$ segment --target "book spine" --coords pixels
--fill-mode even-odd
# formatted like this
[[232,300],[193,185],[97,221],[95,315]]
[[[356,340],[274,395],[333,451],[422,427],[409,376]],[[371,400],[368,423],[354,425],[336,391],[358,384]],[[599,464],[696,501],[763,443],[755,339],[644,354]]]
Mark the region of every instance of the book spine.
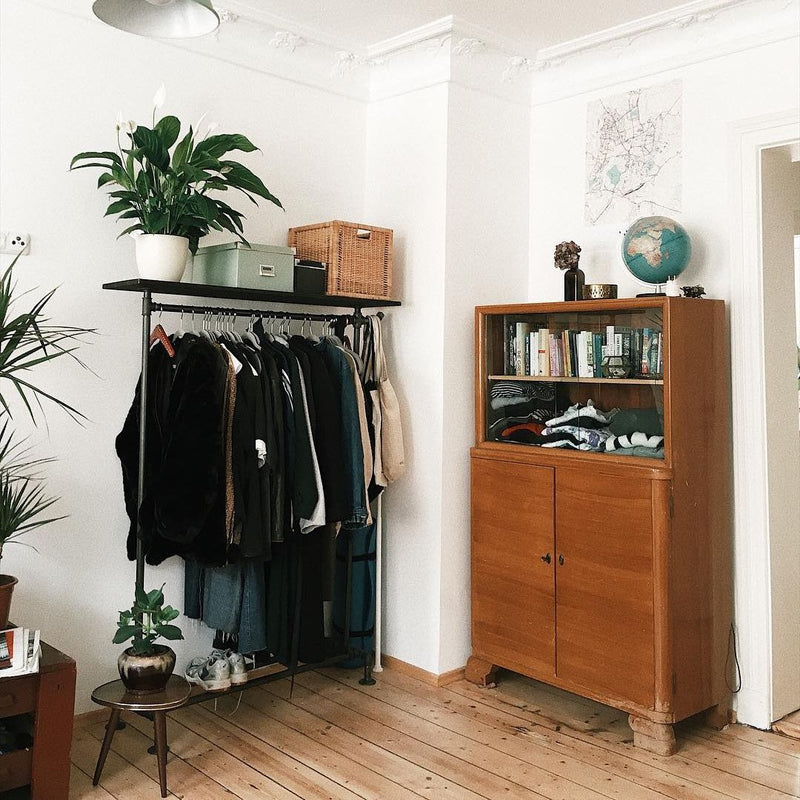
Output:
[[528,335],[528,342],[527,347],[529,355],[529,375],[534,376],[538,376],[539,372],[538,338],[538,331],[532,331]]
[[529,374],[529,367],[530,355],[527,348],[528,342],[528,334],[530,330],[530,323],[518,322],[516,326],[515,336],[516,346],[515,374],[518,376],[524,376]]
[[549,334],[549,359],[550,371],[549,369],[550,376],[558,376],[557,365],[557,355],[556,338],[554,334]]
[[549,329],[539,329],[539,343],[540,365],[540,375],[545,376],[550,376],[549,345]]
[[642,375],[648,375],[650,371],[649,368],[649,353],[651,338],[651,330],[648,328],[642,328],[642,340],[641,361],[640,363]]

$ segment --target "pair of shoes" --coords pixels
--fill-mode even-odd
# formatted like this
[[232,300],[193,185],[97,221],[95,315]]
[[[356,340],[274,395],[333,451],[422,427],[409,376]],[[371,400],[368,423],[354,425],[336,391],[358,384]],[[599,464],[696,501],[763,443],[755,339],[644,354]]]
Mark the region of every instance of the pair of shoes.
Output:
[[185,670],[186,681],[200,686],[207,691],[223,691],[234,685],[240,685],[247,682],[247,675],[244,658],[241,654],[228,650],[214,649],[207,658],[198,657],[192,660]]
[[185,671],[185,677],[188,682],[200,686],[206,691],[222,691],[231,687],[230,668],[226,659],[213,654],[205,658],[199,657],[192,659]]
[[248,679],[244,656],[229,649],[225,650],[217,649],[213,649],[211,655],[226,660],[228,664],[231,684],[236,685],[240,685],[246,683]]

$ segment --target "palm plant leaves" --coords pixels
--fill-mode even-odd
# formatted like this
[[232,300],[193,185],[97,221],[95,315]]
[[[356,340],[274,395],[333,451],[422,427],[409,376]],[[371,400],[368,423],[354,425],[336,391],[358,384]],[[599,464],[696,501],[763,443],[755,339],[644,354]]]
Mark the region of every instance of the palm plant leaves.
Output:
[[33,402],[42,409],[42,400],[49,400],[78,420],[84,416],[70,404],[31,382],[28,373],[36,366],[66,356],[85,366],[74,354],[76,340],[94,331],[82,328],[53,325],[45,315],[45,308],[55,292],[50,291],[32,305],[30,310],[22,312],[12,310],[16,300],[13,273],[16,257],[0,278],[0,417],[3,421],[0,430],[0,557],[4,543],[17,539],[26,532],[64,518],[45,514],[59,498],[46,495],[39,468],[53,460],[48,458],[32,458],[23,440],[15,440],[10,426],[11,406],[3,391],[7,381],[20,396],[31,418],[35,422]]
[[45,310],[55,291],[51,290],[33,304],[31,310],[18,313],[12,311],[15,288],[12,271],[17,261],[16,257],[0,278],[0,405],[3,411],[11,416],[11,409],[2,389],[4,381],[9,381],[21,398],[30,416],[34,420],[33,399],[41,409],[41,399],[48,399],[76,418],[83,418],[82,414],[70,404],[31,382],[27,377],[30,370],[39,365],[66,356],[85,366],[74,354],[78,339],[95,331],[83,328],[53,325],[45,315]]

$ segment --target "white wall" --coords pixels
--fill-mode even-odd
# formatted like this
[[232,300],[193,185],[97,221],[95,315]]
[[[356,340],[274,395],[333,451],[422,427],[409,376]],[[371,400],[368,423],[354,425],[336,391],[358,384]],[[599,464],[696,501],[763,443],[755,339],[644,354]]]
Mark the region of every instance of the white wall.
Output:
[[800,434],[798,430],[798,408],[795,298],[791,288],[794,284],[794,250],[795,218],[800,208],[800,162],[792,162],[790,146],[765,149],[761,158],[764,325],[764,352],[766,395],[767,470],[769,493],[769,561],[772,585],[781,588],[780,594],[773,592],[771,612],[772,688],[771,719],[776,720],[800,707],[800,547],[798,543],[798,522],[800,515]]
[[[624,268],[618,254],[620,229],[610,226],[585,227],[583,218],[586,103],[606,95],[680,78],[683,83],[683,213],[674,215],[688,230],[695,244],[693,260],[682,276],[682,283],[704,284],[708,296],[731,300],[730,243],[739,221],[731,219],[729,197],[742,188],[734,183],[728,143],[732,127],[737,121],[795,108],[800,94],[800,61],[796,39],[790,39],[703,61],[696,55],[689,65],[659,73],[631,73],[615,84],[533,107],[531,143],[531,261],[529,296],[537,300],[562,298],[559,272],[552,267],[553,245],[564,239],[573,239],[583,247],[581,262],[588,282],[617,282],[620,296],[631,296],[640,290]],[[749,680],[768,653],[744,650],[740,652],[746,693]],[[740,447],[734,430],[734,460],[745,465],[748,454]],[[754,599],[743,596],[737,579],[737,613]],[[737,543],[754,534],[748,530],[735,530]],[[769,609],[764,607],[762,625],[769,625]],[[748,723],[748,711],[740,707],[740,719]],[[787,609],[793,608],[790,597],[780,600]],[[737,387],[734,383],[733,397],[736,404]]]
[[[120,469],[112,445],[129,406],[139,369],[140,296],[101,290],[101,283],[135,276],[132,241],[114,239],[122,227],[103,219],[106,203],[90,170],[68,173],[69,159],[81,150],[114,148],[116,111],[144,122],[150,117],[152,96],[163,80],[168,89],[166,111],[194,123],[205,111],[226,132],[242,132],[263,150],[242,158],[284,203],[286,214],[266,203],[255,209],[244,197],[235,205],[247,215],[246,234],[252,242],[284,243],[289,225],[361,216],[364,185],[365,104],[218,61],[161,43],[118,32],[99,23],[45,9],[20,0],[2,0],[0,18],[0,228],[30,232],[33,252],[20,260],[17,271],[21,287],[60,285],[51,309],[54,321],[97,328],[99,336],[79,353],[96,375],[69,367],[49,371],[48,386],[70,400],[90,419],[82,429],[54,410],[48,409],[49,434],[42,425],[34,436],[41,454],[54,454],[60,460],[48,470],[48,489],[62,497],[58,509],[69,517],[28,537],[40,552],[9,545],[2,563],[3,570],[19,576],[12,612],[15,621],[40,628],[45,639],[78,659],[78,712],[90,709],[90,689],[114,676],[118,647],[111,643],[117,611],[131,604],[134,570],[125,557],[126,518],[122,498]],[[146,584],[154,587],[166,581],[167,600],[182,608],[182,571],[176,558],[147,571]],[[179,664],[210,649],[210,631],[195,631],[185,619],[186,643],[178,643]]]
[[447,240],[444,315],[444,373],[443,479],[444,491],[442,508],[441,635],[438,673],[462,667],[470,654],[470,522],[469,449],[474,443],[474,388],[475,372],[474,309],[476,305],[518,301],[527,276],[528,220],[528,157],[529,107],[460,84],[457,70],[450,85],[447,178]]
[[367,162],[368,167],[363,218],[380,225],[385,223],[395,229],[393,295],[403,300],[403,307],[393,310],[384,327],[392,357],[392,378],[402,409],[407,474],[386,491],[384,505],[384,652],[433,673],[438,671],[441,510],[442,503],[443,351],[443,317],[446,207],[447,87],[442,84],[372,103],[368,110]]

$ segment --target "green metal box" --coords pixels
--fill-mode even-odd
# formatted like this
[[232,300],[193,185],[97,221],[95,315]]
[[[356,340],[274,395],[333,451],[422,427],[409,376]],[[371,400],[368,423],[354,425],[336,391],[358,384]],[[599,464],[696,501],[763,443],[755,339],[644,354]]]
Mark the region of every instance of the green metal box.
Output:
[[199,248],[193,262],[193,282],[211,285],[258,289],[282,292],[294,292],[294,248],[285,246],[252,244],[249,248],[239,242],[228,243]]

